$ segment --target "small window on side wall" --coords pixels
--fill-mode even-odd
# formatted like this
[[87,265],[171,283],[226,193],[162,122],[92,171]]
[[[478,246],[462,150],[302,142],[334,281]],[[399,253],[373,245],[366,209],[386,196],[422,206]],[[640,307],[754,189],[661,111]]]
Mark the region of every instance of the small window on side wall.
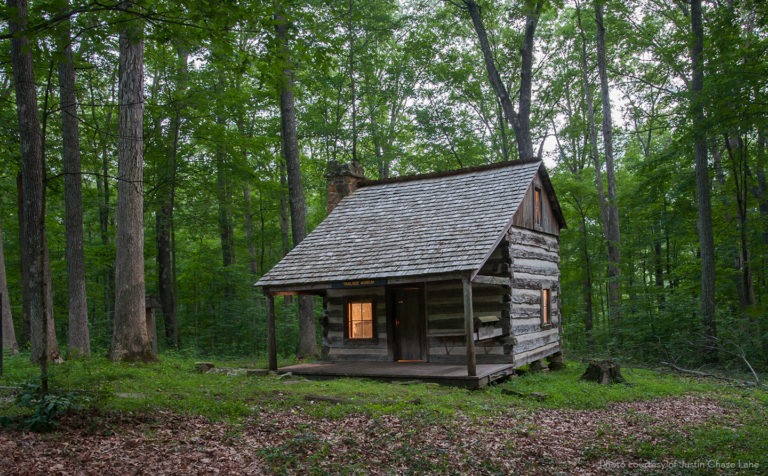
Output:
[[367,339],[369,340],[374,338],[374,321],[373,312],[374,306],[372,300],[357,300],[347,302],[347,338],[352,340]]
[[541,322],[542,326],[547,326],[551,325],[551,290],[545,288],[541,290]]
[[534,208],[533,212],[534,218],[534,227],[541,227],[542,223],[542,198],[541,189],[535,186],[534,191]]

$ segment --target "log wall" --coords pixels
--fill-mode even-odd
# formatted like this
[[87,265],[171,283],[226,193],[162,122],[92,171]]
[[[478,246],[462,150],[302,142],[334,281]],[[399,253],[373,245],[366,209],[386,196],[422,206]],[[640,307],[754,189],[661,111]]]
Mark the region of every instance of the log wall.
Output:
[[[391,360],[387,337],[387,317],[385,287],[371,287],[370,288],[348,289],[328,289],[324,303],[325,311],[323,319],[323,333],[322,346],[323,358],[327,360],[337,360],[384,361]],[[357,341],[344,338],[344,321],[345,307],[349,297],[356,298],[373,298],[375,302],[374,316],[376,329],[375,333],[376,337],[375,341],[366,340]]]
[[[561,327],[559,269],[559,241],[557,236],[513,226],[507,234],[511,254],[512,290],[510,319],[511,332],[514,337],[512,349],[515,365],[519,367],[557,352],[561,350]],[[551,293],[550,325],[542,325],[541,316],[541,297],[543,288],[549,288]]]
[[[462,283],[458,281],[428,283],[426,289],[427,304],[426,306],[429,362],[462,364],[466,362],[466,348]],[[486,316],[493,316],[499,319],[493,328],[502,328],[509,319],[509,302],[510,296],[509,287],[490,285],[473,285],[473,310],[475,317]],[[511,363],[511,355],[504,355],[504,348],[499,337],[494,337],[477,341],[475,345],[477,359],[477,363]],[[502,330],[502,334],[509,334],[508,326]]]

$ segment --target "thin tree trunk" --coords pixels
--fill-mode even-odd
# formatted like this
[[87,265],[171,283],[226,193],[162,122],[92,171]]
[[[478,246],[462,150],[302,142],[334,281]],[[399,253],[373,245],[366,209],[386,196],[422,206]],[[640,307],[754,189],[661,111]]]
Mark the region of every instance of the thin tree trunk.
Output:
[[[143,58],[144,51],[143,28],[138,17],[129,17],[121,28],[119,40],[119,81],[118,172],[117,223],[115,281],[116,290],[114,328],[109,356],[112,361],[150,361],[156,359],[149,338],[145,313],[144,249],[143,222]],[[133,8],[133,1],[122,1],[119,8],[127,13]]]
[[358,137],[357,124],[357,91],[355,75],[355,41],[354,26],[352,19],[354,4],[355,0],[348,0],[348,16],[349,22],[347,26],[349,38],[349,58],[348,73],[350,84],[351,121],[351,132],[352,136],[351,153],[352,161],[358,161],[357,150]]
[[176,296],[174,282],[173,244],[172,238],[174,222],[176,179],[181,130],[183,102],[181,98],[186,90],[187,61],[188,53],[180,46],[177,50],[177,64],[176,69],[177,83],[176,100],[173,105],[173,115],[170,122],[170,139],[166,159],[161,167],[160,186],[158,192],[160,196],[160,205],[156,218],[156,238],[158,273],[158,293],[164,319],[164,325],[165,337],[167,345],[173,348],[179,348],[180,343],[176,307]]
[[740,302],[740,307],[743,314],[747,308],[755,303],[755,295],[752,274],[751,260],[749,249],[747,231],[748,207],[748,153],[746,142],[736,132],[735,137],[731,138],[726,133],[724,140],[731,167],[731,172],[734,182],[734,189],[736,197],[738,222],[740,235],[738,257],[738,267],[741,277],[739,286]]
[[581,41],[581,68],[583,87],[589,122],[589,154],[592,159],[595,172],[595,178],[604,237],[606,245],[608,261],[607,284],[607,294],[610,334],[618,339],[618,324],[615,312],[617,305],[613,300],[614,286],[618,281],[613,280],[618,268],[613,265],[612,259],[617,251],[613,247],[611,238],[612,234],[611,225],[610,206],[605,193],[602,172],[602,165],[599,155],[596,123],[591,84],[588,75],[587,50],[586,46],[587,42],[581,20],[581,10],[577,4],[577,20]]
[[587,225],[586,215],[580,205],[579,210],[581,217],[581,222],[582,242],[584,265],[584,278],[582,281],[582,289],[585,308],[584,321],[584,325],[587,349],[590,353],[595,350],[594,329],[594,314],[592,294],[592,281],[591,260],[589,252]]
[[8,293],[6,269],[5,264],[2,231],[2,227],[0,227],[0,315],[2,319],[2,344],[0,348],[0,352],[4,351],[14,354],[18,353],[19,349],[15,334],[10,304],[10,298]]
[[290,223],[290,212],[289,201],[287,191],[288,190],[285,166],[285,162],[280,162],[279,167],[280,195],[279,199],[280,203],[280,224],[281,234],[282,254],[285,255],[291,250],[290,241],[290,234],[291,230]]
[[529,160],[536,157],[533,148],[530,131],[530,119],[534,39],[542,4],[539,0],[531,8],[531,12],[526,18],[523,43],[521,50],[521,76],[519,105],[519,112],[515,110],[508,92],[498,72],[482,18],[479,5],[473,0],[464,0],[464,4],[469,13],[481,47],[489,80],[502,106],[504,114],[514,131],[520,159]]
[[66,254],[68,285],[68,350],[73,356],[90,355],[90,341],[88,323],[88,312],[86,290],[84,249],[81,165],[77,101],[75,89],[76,79],[71,43],[70,24],[67,19],[59,39],[61,54],[58,69],[61,102],[65,201]]
[[[111,154],[108,149],[107,141],[101,138],[101,172],[97,178],[97,190],[100,198],[99,205],[99,226],[101,245],[106,249],[110,246],[109,230],[110,190],[109,165]],[[114,293],[114,268],[112,264],[105,263],[101,272],[103,308],[104,321],[105,325],[104,329],[105,335],[109,335],[113,327],[114,304],[115,300]],[[89,84],[91,107],[91,118],[94,124],[98,124],[98,116],[96,110],[97,99],[92,81]],[[111,130],[112,108],[106,108],[104,123],[98,127],[106,131]],[[113,73],[109,101],[114,103],[116,81]],[[93,141],[99,140],[94,133]]]
[[254,231],[251,192],[250,187],[246,185],[244,189],[245,213],[245,226],[246,240],[248,245],[249,261],[249,271],[252,276],[256,276],[258,270],[257,261],[258,257],[257,257]]
[[[225,268],[235,264],[235,255],[234,234],[233,217],[231,203],[231,187],[229,173],[230,173],[226,158],[226,153],[222,144],[217,144],[215,154],[217,182],[218,218],[220,239],[222,254],[222,263]],[[217,117],[217,123],[223,127],[223,117]],[[226,286],[227,290],[231,290],[231,286]]]
[[694,151],[698,213],[697,226],[701,258],[701,298],[700,317],[702,328],[702,340],[701,347],[702,359],[707,362],[714,362],[718,361],[717,330],[715,318],[715,274],[714,243],[712,223],[711,196],[707,154],[703,97],[704,75],[704,36],[701,0],[691,0],[691,53],[692,77],[690,85],[691,99],[691,111],[693,118]]
[[[283,153],[286,163],[291,215],[291,226],[294,246],[298,245],[305,237],[307,233],[306,218],[306,208],[300,167],[296,119],[293,90],[294,76],[288,40],[288,28],[285,17],[281,14],[277,14],[275,26],[280,48],[283,70],[280,92],[281,125],[283,148]],[[297,354],[300,358],[310,358],[319,355],[316,334],[313,307],[313,301],[311,296],[301,296],[299,300],[299,340]]]
[[28,5],[26,0],[7,0],[8,11],[17,13],[9,22],[10,31],[14,36],[11,41],[13,77],[15,86],[21,150],[21,235],[20,245],[22,257],[22,266],[25,271],[23,279],[25,291],[23,296],[25,313],[29,316],[31,340],[31,361],[41,363],[41,370],[45,368],[47,357],[45,335],[44,242],[45,227],[43,202],[44,196],[44,165],[41,133],[37,102],[32,54],[32,45],[23,33],[26,29],[28,17]]
[[594,1],[595,17],[597,28],[597,58],[600,81],[602,112],[602,130],[606,170],[607,188],[607,223],[606,232],[608,267],[608,294],[610,319],[615,330],[619,331],[617,336],[621,338],[621,300],[620,277],[621,261],[620,232],[617,191],[614,161],[611,107],[606,62],[605,29],[603,19],[603,8],[601,0]]
[[[58,344],[55,326],[54,314],[52,277],[49,253],[47,242],[47,236],[43,235],[43,255],[44,277],[45,322],[46,322],[45,338],[46,342],[47,362],[62,363],[64,361],[61,355]],[[43,214],[45,214],[45,206],[43,208]],[[44,197],[43,201],[44,206],[46,202]]]

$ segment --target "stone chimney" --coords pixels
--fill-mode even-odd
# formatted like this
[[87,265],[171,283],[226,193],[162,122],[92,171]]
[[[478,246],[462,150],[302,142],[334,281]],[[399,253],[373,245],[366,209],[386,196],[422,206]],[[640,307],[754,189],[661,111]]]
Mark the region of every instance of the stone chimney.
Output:
[[357,190],[359,182],[365,179],[363,168],[358,161],[342,164],[336,161],[329,161],[326,177],[327,181],[327,210],[329,214],[343,198]]

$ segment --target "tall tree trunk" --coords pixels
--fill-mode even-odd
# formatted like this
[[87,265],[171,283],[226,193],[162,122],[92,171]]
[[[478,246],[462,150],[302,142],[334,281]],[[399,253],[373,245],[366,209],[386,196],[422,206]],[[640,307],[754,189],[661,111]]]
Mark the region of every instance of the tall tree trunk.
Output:
[[482,18],[479,5],[473,0],[463,0],[472,20],[473,26],[477,34],[490,82],[502,106],[504,114],[514,131],[519,157],[524,160],[529,160],[536,157],[533,148],[530,130],[530,112],[531,106],[533,55],[535,33],[542,7],[542,2],[538,1],[530,7],[530,11],[526,18],[523,43],[521,50],[521,78],[518,111],[514,108],[509,94],[498,72]]
[[[737,208],[737,215],[740,235],[737,266],[741,276],[739,285],[740,307],[743,314],[747,308],[755,303],[755,295],[752,274],[751,258],[749,250],[747,229],[748,211],[748,152],[746,142],[738,131],[732,136],[725,134],[724,141],[731,168],[731,176],[733,177]],[[745,321],[749,321],[748,317],[744,315]]]
[[[109,248],[110,242],[109,228],[110,220],[110,184],[109,169],[111,154],[108,147],[108,141],[98,136],[98,132],[93,135],[93,142],[100,141],[101,145],[100,155],[101,161],[101,172],[96,179],[99,202],[99,228],[101,243],[105,250]],[[104,335],[109,335],[112,331],[115,298],[114,293],[114,266],[110,263],[105,263],[102,268],[100,278],[102,286],[102,292],[104,323]],[[103,102],[98,99],[92,81],[89,82],[91,109],[91,119],[93,124],[98,124],[100,130],[111,131],[113,111],[111,107],[106,108],[103,124],[99,124],[96,104]],[[115,95],[115,73],[113,73],[109,98],[104,102],[114,103]]]
[[73,356],[90,355],[90,344],[85,275],[85,262],[83,244],[83,216],[81,167],[77,101],[75,89],[76,80],[71,42],[70,25],[68,18],[64,24],[59,40],[59,47],[61,55],[58,67],[62,125],[65,202],[66,252],[68,287],[68,350]]
[[176,99],[173,105],[173,115],[170,122],[168,149],[165,159],[162,164],[159,190],[160,204],[156,218],[156,238],[158,273],[158,293],[164,319],[164,327],[166,343],[169,347],[178,348],[180,344],[176,306],[176,299],[173,258],[174,250],[172,238],[174,224],[173,220],[175,205],[176,177],[184,102],[182,98],[186,91],[186,78],[188,70],[187,64],[188,54],[184,48],[178,46],[176,72],[177,82]]
[[[58,344],[55,326],[53,298],[53,284],[49,253],[47,242],[47,236],[43,235],[43,251],[44,283],[45,315],[46,328],[45,333],[47,358],[47,362],[63,363],[64,361],[61,355]],[[43,200],[44,206],[43,213],[45,216],[45,191]]]
[[357,120],[357,90],[355,74],[355,51],[356,37],[354,32],[353,13],[355,0],[348,0],[348,18],[349,22],[347,26],[349,46],[349,56],[348,73],[350,84],[351,121],[351,132],[352,136],[351,153],[352,161],[358,161],[357,146],[358,141]]
[[707,155],[703,94],[704,78],[704,39],[702,5],[701,0],[691,0],[691,63],[692,67],[690,87],[691,99],[691,112],[693,120],[694,151],[698,213],[697,226],[701,258],[701,298],[700,317],[702,328],[702,338],[701,347],[702,359],[706,362],[714,362],[718,361],[717,332],[715,317],[715,267],[714,244],[712,222],[711,195]]
[[581,217],[581,222],[582,242],[584,265],[584,277],[582,281],[582,289],[585,309],[584,320],[584,325],[587,349],[590,353],[595,350],[594,327],[594,313],[592,295],[592,281],[591,260],[589,252],[588,240],[587,221],[586,216],[579,202],[579,210]]
[[589,69],[587,59],[587,41],[581,21],[581,10],[578,4],[576,9],[578,26],[581,39],[581,70],[583,87],[589,123],[589,155],[592,159],[595,175],[595,179],[604,237],[606,244],[606,254],[608,258],[607,287],[609,326],[611,335],[618,340],[619,334],[619,324],[616,318],[618,304],[612,300],[616,296],[617,286],[618,268],[611,259],[616,257],[617,251],[611,239],[613,232],[611,214],[610,210],[611,206],[605,192],[602,173],[602,165],[599,155],[596,122],[591,85],[588,74]]
[[246,185],[244,189],[245,213],[245,226],[246,240],[248,245],[249,261],[249,271],[252,276],[256,276],[258,272],[258,257],[256,251],[256,241],[254,232],[252,203],[250,187]]
[[22,172],[17,173],[17,207],[18,227],[19,233],[18,238],[20,245],[20,269],[22,293],[22,346],[31,345],[31,326],[29,308],[26,304],[30,299],[29,295],[28,276],[28,266],[26,263],[24,244],[26,237],[24,214],[24,208],[23,185]]
[[290,235],[291,231],[290,222],[290,212],[289,201],[287,191],[288,187],[285,166],[285,162],[280,162],[279,167],[280,194],[279,198],[280,204],[280,224],[281,234],[282,254],[285,255],[291,250],[290,241]]
[[9,19],[10,32],[14,35],[11,42],[13,76],[15,88],[21,150],[21,239],[20,243],[24,281],[23,306],[29,318],[32,349],[30,360],[41,363],[42,379],[47,385],[46,363],[47,359],[46,344],[44,266],[44,241],[45,227],[43,202],[44,198],[44,164],[41,133],[36,94],[32,54],[32,46],[25,34],[28,18],[28,5],[26,0],[7,0],[8,11],[16,13],[15,17]]
[[[144,248],[143,225],[143,59],[144,52],[143,28],[138,17],[130,16],[121,28],[119,38],[119,52],[118,191],[116,212],[117,220],[115,282],[116,289],[114,327],[109,356],[112,361],[150,361],[156,359],[149,338],[145,313]],[[129,0],[120,2],[119,8],[129,15],[134,4]]]
[[[222,263],[225,268],[235,264],[235,255],[234,232],[230,176],[231,171],[227,161],[226,152],[223,145],[217,143],[215,154],[217,187],[218,217],[220,239],[222,254]],[[219,115],[216,120],[217,124],[224,129],[224,117]],[[232,286],[226,285],[227,292],[231,294]]]
[[[294,247],[298,245],[306,236],[307,232],[306,217],[306,208],[300,166],[297,130],[293,90],[294,76],[288,40],[288,24],[282,13],[277,13],[275,20],[276,33],[278,38],[283,69],[280,87],[280,98],[281,126],[284,158],[286,163],[291,215],[291,226]],[[299,300],[299,340],[297,354],[300,358],[310,358],[319,355],[316,333],[313,305],[313,300],[311,296],[301,296]]]
[[4,258],[4,253],[2,233],[2,228],[0,225],[0,313],[2,329],[2,341],[0,345],[0,352],[4,351],[14,354],[18,353],[19,349],[15,334],[10,304],[10,300],[8,292],[6,270]]
[[603,6],[600,0],[596,0],[594,4],[597,33],[597,58],[600,81],[602,112],[602,130],[606,170],[607,188],[607,219],[606,234],[608,265],[608,284],[609,318],[614,328],[617,332],[617,337],[621,338],[621,308],[620,269],[621,265],[620,232],[617,191],[614,161],[611,107],[606,62],[605,29],[603,19]]

